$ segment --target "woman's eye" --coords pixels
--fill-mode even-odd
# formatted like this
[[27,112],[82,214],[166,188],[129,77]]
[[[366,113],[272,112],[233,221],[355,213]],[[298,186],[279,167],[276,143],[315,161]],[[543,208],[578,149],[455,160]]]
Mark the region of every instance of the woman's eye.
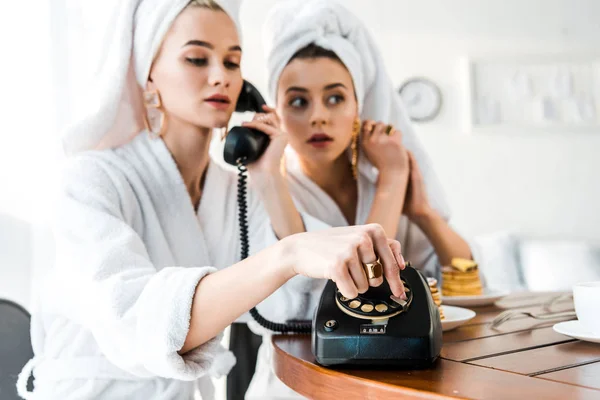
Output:
[[331,105],[336,105],[344,101],[344,97],[340,95],[333,95],[329,97],[328,96],[327,103]]
[[240,64],[233,62],[229,61],[225,61],[224,64],[226,68],[233,70],[239,69],[240,68]]
[[296,108],[300,108],[304,107],[307,103],[308,102],[304,99],[300,97],[298,97],[293,99],[289,102],[289,104],[290,106]]
[[208,62],[208,59],[206,58],[186,58],[187,61],[192,64],[196,66],[206,66]]

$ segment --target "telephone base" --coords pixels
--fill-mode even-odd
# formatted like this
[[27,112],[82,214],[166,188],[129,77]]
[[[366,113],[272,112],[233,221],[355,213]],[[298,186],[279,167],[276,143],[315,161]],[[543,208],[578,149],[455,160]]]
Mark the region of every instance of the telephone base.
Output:
[[[440,355],[442,343],[442,328],[438,309],[434,303],[425,279],[415,268],[408,267],[400,274],[411,289],[412,299],[405,311],[386,320],[367,320],[363,318],[357,318],[341,310],[335,298],[339,296],[334,282],[328,281],[313,319],[312,350],[317,362],[325,366],[366,366],[373,367],[382,366],[415,369],[430,367]],[[383,287],[376,288],[380,294],[390,289],[384,280]]]

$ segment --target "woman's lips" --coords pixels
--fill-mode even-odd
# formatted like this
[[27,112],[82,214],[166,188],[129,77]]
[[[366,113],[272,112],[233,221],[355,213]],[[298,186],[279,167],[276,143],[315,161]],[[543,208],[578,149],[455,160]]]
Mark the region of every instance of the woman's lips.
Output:
[[230,107],[231,101],[229,97],[225,95],[216,94],[205,99],[205,102],[212,107],[213,107],[220,110],[226,110]]
[[317,133],[315,134],[314,134],[308,139],[307,143],[316,148],[323,148],[328,146],[329,144],[333,142],[333,138],[323,133]]

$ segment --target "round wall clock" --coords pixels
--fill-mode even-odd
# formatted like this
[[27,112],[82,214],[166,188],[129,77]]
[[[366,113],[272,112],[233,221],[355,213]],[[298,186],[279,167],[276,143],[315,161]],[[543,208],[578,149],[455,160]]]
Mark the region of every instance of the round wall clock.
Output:
[[425,122],[433,120],[438,114],[441,108],[442,102],[442,95],[440,89],[430,80],[423,78],[411,78],[404,83],[399,89],[399,93],[410,116],[411,120],[419,122]]

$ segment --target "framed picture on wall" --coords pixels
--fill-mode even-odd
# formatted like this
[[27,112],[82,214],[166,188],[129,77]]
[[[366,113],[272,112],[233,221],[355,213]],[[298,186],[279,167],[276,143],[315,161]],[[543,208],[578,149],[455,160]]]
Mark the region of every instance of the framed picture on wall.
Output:
[[600,57],[561,56],[520,57],[516,56],[464,58],[465,89],[465,102],[467,110],[465,117],[466,130],[473,133],[488,132],[515,133],[552,132],[591,132],[600,133]]

